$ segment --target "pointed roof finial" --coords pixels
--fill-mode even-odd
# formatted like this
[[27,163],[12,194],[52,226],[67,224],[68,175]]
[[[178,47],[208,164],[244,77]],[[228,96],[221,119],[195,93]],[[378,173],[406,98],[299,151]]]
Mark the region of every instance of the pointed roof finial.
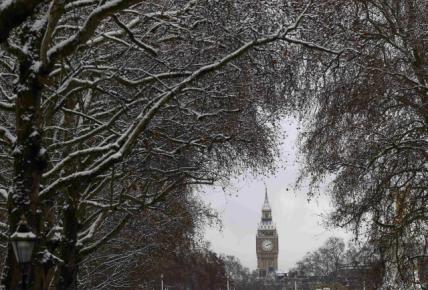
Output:
[[263,210],[271,210],[271,208],[269,202],[267,190],[266,183],[265,186],[265,200],[263,206]]

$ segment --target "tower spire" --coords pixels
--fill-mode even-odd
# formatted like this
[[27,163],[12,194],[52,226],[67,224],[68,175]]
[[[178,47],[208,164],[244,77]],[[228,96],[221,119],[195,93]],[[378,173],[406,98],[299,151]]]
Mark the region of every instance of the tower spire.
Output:
[[263,210],[271,210],[269,202],[267,188],[265,184],[265,198],[263,206]]

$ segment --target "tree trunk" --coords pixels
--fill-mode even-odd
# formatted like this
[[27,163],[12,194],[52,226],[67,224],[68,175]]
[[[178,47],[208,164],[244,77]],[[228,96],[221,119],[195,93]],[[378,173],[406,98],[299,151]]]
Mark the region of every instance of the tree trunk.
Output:
[[[31,62],[24,61],[20,63],[20,72],[19,81],[17,86],[16,117],[16,134],[17,138],[13,153],[14,163],[14,169],[13,188],[8,203],[9,223],[12,234],[15,230],[22,216],[26,218],[31,229],[39,238],[42,231],[42,214],[39,203],[39,192],[42,175],[46,162],[44,152],[42,149],[42,133],[40,129],[40,111],[41,87],[31,71],[30,66]],[[6,285],[6,289],[19,289],[17,284],[20,280],[21,272],[13,253],[11,245],[9,245],[7,264],[4,271],[4,285]],[[31,283],[26,289],[42,290],[42,278],[39,273],[43,273],[41,266],[34,262],[36,254],[41,247],[40,239],[34,248],[32,266],[29,271]]]
[[68,206],[64,209],[64,225],[63,223],[64,231],[64,240],[61,244],[61,248],[60,250],[62,259],[64,260],[64,264],[60,266],[59,275],[58,287],[56,288],[59,290],[73,290],[77,289],[77,278],[78,270],[79,254],[79,250],[77,246],[78,232],[79,225],[77,217],[77,208],[75,207],[73,202],[68,202]]
[[[59,290],[73,290],[77,289],[78,264],[80,260],[79,251],[79,246],[77,245],[78,237],[78,233],[80,229],[80,225],[78,217],[81,184],[75,184],[71,183],[68,187],[64,189],[65,196],[64,197],[63,228],[64,237],[60,247],[60,254],[61,258],[64,262],[59,268],[59,276],[57,288]],[[77,121],[74,115],[65,114],[63,128],[73,127]],[[71,110],[76,106],[77,102],[76,98],[68,98],[65,103],[65,107]],[[80,160],[78,159],[65,170],[70,174],[80,165]],[[68,149],[63,151],[64,157],[71,153]],[[66,131],[64,138],[72,138]]]
[[5,266],[3,270],[2,280],[1,278],[0,285],[1,285],[5,287],[5,289],[16,289],[17,285],[18,285],[21,278],[19,274],[19,266],[16,261],[14,257],[14,253],[11,245],[9,243],[7,253],[5,261]]

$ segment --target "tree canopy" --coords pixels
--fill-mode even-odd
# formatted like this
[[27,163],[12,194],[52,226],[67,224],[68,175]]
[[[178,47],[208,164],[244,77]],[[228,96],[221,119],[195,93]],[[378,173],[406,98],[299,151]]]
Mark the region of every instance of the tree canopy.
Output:
[[15,289],[20,279],[19,270],[8,238],[15,230],[21,219],[25,218],[38,238],[29,280],[31,289],[53,288],[60,289],[75,289],[78,284],[78,269],[81,262],[115,237],[141,212],[163,203],[171,193],[187,193],[196,185],[225,180],[235,173],[248,168],[260,172],[273,169],[277,145],[275,123],[290,106],[282,92],[285,85],[273,81],[285,75],[290,76],[290,60],[283,58],[283,47],[297,44],[328,50],[297,33],[309,14],[310,3],[273,1],[268,3],[256,1],[162,1],[120,0],[30,1],[2,1],[0,8],[0,156],[2,162],[0,184],[1,207],[5,213],[0,224],[2,246],[7,244],[8,252],[1,282],[8,289]]
[[[428,80],[427,68],[428,62],[426,28],[428,7],[426,1],[349,1],[344,9],[336,15],[326,15],[338,24],[325,32],[332,39],[336,39],[348,48],[348,52],[331,62],[321,64],[310,57],[303,76],[307,89],[302,95],[301,106],[307,129],[302,136],[302,150],[306,160],[306,165],[303,175],[309,178],[314,186],[326,178],[333,179],[331,193],[335,209],[330,220],[334,225],[352,228],[357,235],[368,239],[382,251],[387,264],[392,265],[387,272],[392,276],[384,283],[412,283],[417,280],[412,274],[420,258],[426,257],[427,235],[428,173],[427,168],[428,138]],[[338,1],[327,1],[333,6],[340,5]]]

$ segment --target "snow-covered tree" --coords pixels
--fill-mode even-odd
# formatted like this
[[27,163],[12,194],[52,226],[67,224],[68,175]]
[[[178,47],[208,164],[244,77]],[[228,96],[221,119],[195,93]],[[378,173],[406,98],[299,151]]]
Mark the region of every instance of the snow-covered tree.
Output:
[[206,248],[202,238],[202,228],[209,222],[213,222],[216,217],[215,213],[204,205],[202,201],[192,196],[187,196],[177,191],[156,207],[147,209],[140,213],[136,214],[119,235],[114,237],[96,251],[84,258],[79,269],[79,286],[83,289],[139,289],[145,284],[150,290],[155,285],[159,284],[160,275],[164,274],[166,284],[184,288],[192,277],[193,267],[188,259],[200,249]]
[[[288,70],[292,61],[287,57],[287,46],[297,44],[321,50],[328,50],[313,43],[299,31],[301,23],[307,20],[311,6],[302,2],[221,1],[63,0],[40,1],[22,0],[3,0],[0,5],[0,154],[1,161],[0,194],[2,210],[7,211],[7,218],[0,222],[0,237],[6,244],[9,235],[14,232],[23,214],[38,237],[30,274],[30,289],[76,289],[78,266],[84,259],[116,236],[136,214],[146,208],[160,203],[176,190],[188,191],[189,186],[221,180],[243,169],[272,169],[275,153],[274,123],[290,105],[282,93],[287,84],[274,81],[293,79]],[[8,289],[15,289],[20,279],[19,266],[15,260],[11,246],[7,244],[7,255],[1,283]]]
[[327,281],[336,279],[340,269],[344,264],[345,245],[344,240],[336,237],[331,237],[325,242],[323,246],[312,252],[308,252],[303,259],[297,262],[297,267],[291,271],[293,272],[296,271],[306,276],[314,276]]
[[398,290],[400,284],[409,285],[417,282],[413,274],[419,259],[427,256],[428,198],[428,142],[428,64],[427,19],[428,7],[426,1],[348,1],[346,8],[341,1],[325,1],[331,8],[328,13],[319,18],[320,23],[327,21],[338,23],[324,33],[327,39],[352,48],[333,62],[321,64],[309,56],[302,76],[307,80],[306,85],[308,94],[300,100],[307,118],[307,130],[303,136],[303,146],[307,167],[304,173],[315,184],[327,177],[333,180],[332,196],[335,207],[331,220],[336,225],[353,228],[359,237],[365,237],[382,251],[387,268],[388,278],[385,283]]

